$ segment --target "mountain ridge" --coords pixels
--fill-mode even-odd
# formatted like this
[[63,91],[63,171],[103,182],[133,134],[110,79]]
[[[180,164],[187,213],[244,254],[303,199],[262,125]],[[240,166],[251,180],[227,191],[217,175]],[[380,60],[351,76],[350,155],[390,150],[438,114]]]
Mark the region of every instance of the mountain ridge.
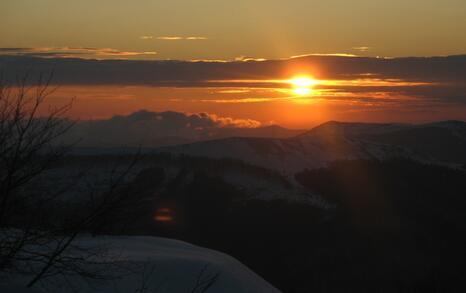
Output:
[[[293,173],[307,168],[312,169],[326,166],[330,162],[337,160],[360,159],[384,159],[396,157],[402,157],[425,162],[453,164],[463,164],[466,160],[466,123],[461,121],[442,121],[424,124],[374,123],[352,123],[331,121],[315,127],[304,133],[288,138],[232,137],[162,148],[157,151],[162,152],[218,158],[232,158],[254,163],[260,166],[282,171],[286,173]],[[451,144],[456,144],[452,148]]]

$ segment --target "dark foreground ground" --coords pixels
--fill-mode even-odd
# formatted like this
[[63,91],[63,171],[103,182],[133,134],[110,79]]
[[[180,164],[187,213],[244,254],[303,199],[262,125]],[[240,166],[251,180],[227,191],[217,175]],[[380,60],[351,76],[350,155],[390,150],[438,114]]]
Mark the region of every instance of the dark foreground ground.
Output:
[[173,178],[167,181],[167,168],[154,167],[139,174],[128,188],[133,194],[132,198],[145,197],[145,201],[124,214],[108,215],[94,233],[154,235],[172,237],[225,252],[240,260],[275,286],[285,292],[465,292],[466,254],[466,170],[422,164],[407,160],[373,161],[360,160],[335,162],[327,168],[302,172],[295,175],[297,181],[311,191],[321,195],[337,207],[326,210],[297,202],[293,203],[283,200],[248,200],[241,190],[196,165],[209,165],[198,160],[189,163]]

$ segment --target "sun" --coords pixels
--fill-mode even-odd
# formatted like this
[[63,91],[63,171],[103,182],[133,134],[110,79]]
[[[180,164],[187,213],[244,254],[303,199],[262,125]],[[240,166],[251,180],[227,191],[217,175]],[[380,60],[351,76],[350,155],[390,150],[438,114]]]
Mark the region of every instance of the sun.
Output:
[[310,77],[304,76],[301,76],[288,80],[288,82],[293,88],[293,93],[300,96],[308,95],[312,93],[312,87],[315,86],[318,82],[314,79]]
[[289,81],[294,87],[299,88],[311,87],[315,85],[318,82],[314,79],[309,77],[296,77],[298,78],[294,78]]
[[293,92],[297,95],[301,95],[301,96],[305,95],[309,95],[312,91],[312,89],[308,88],[296,88],[292,90],[294,91]]

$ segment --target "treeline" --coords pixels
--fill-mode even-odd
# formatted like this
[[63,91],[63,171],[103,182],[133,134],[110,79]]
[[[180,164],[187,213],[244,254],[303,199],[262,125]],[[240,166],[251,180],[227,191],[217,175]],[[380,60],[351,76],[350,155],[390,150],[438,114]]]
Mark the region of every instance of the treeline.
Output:
[[[135,167],[142,166],[145,168],[152,167],[158,167],[165,168],[170,167],[185,168],[195,172],[202,172],[208,174],[216,175],[234,172],[241,174],[252,175],[258,178],[262,178],[276,182],[286,187],[291,187],[290,183],[282,174],[277,171],[247,163],[238,159],[226,158],[212,158],[191,156],[183,154],[159,153],[147,153],[140,154]],[[112,154],[110,155],[70,155],[54,165],[54,167],[74,167],[86,165],[94,166],[97,165],[112,165],[112,163],[117,162],[120,164],[131,162],[134,158],[134,154]]]
[[181,239],[223,251],[233,255],[276,286],[285,292],[454,292],[464,289],[463,277],[465,258],[466,236],[466,175],[464,171],[399,159],[386,161],[368,161],[364,160],[335,162],[327,168],[303,172],[296,175],[296,179],[313,192],[336,204],[336,210],[326,211],[307,205],[280,200],[270,201],[238,201],[242,192],[219,178],[203,173],[197,173],[187,185],[173,184],[169,192],[178,198],[177,205],[183,205],[186,224],[175,236]]
[[[175,159],[179,168],[176,176],[168,179],[164,165],[173,165],[173,157],[157,155],[158,166],[141,172],[127,187],[128,200],[145,198],[137,207],[130,202],[122,206],[121,213],[107,214],[96,233],[107,233],[169,236],[222,251],[234,256],[284,292],[457,292],[464,288],[463,280],[466,240],[466,171],[404,160],[373,161],[365,160],[335,162],[326,168],[305,171],[296,175],[296,180],[311,191],[320,195],[337,206],[335,210],[323,210],[306,204],[294,203],[283,200],[266,201],[260,200],[240,200],[247,198],[241,190],[226,182],[211,169],[221,171],[229,164],[240,166],[236,161],[179,157]],[[173,222],[156,223],[154,215],[160,207],[172,211]]]

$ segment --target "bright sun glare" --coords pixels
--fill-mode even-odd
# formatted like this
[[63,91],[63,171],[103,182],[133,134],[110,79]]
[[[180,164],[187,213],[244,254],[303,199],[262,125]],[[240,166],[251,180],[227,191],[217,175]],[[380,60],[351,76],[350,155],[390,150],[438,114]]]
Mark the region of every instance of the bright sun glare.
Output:
[[313,91],[309,88],[295,88],[293,91],[295,94],[303,96],[301,95],[308,95]]
[[310,87],[316,84],[316,82],[314,79],[307,77],[300,77],[290,80],[291,84],[298,88],[309,87]]
[[315,79],[308,77],[297,77],[290,80],[289,79],[289,83],[293,86],[293,92],[297,95],[303,96],[305,95],[309,95],[312,91],[312,87],[318,83]]

